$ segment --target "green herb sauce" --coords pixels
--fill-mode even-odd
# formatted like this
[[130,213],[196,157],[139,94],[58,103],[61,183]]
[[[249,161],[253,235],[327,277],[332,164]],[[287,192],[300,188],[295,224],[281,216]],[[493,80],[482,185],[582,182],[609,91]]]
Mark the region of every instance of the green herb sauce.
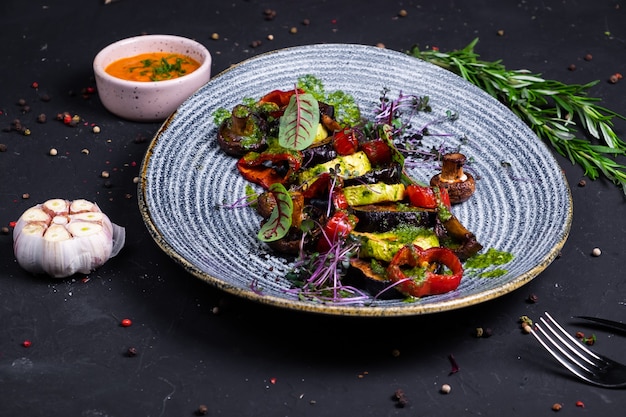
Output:
[[299,78],[297,82],[297,86],[314,97],[317,101],[325,103],[334,107],[335,113],[335,118],[342,123],[352,126],[358,124],[361,120],[361,116],[359,108],[357,104],[352,96],[340,90],[327,93],[321,80],[312,75],[306,75]]
[[[467,260],[464,264],[465,269],[485,269],[490,267],[503,265],[509,262],[513,259],[513,255],[510,253],[490,248],[485,253],[476,255]],[[500,268],[490,270],[480,273],[479,277],[490,278],[498,277],[507,273],[507,270]]]

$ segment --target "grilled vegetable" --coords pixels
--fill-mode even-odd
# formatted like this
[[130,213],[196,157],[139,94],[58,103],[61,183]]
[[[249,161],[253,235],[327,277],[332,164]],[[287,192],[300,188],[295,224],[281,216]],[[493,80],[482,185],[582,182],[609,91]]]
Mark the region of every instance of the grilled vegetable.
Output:
[[347,201],[350,206],[356,206],[379,203],[401,201],[404,197],[405,187],[403,183],[389,184],[383,182],[379,182],[375,184],[367,184],[344,187],[343,191]]
[[432,228],[435,224],[437,214],[435,210],[430,210],[413,207],[404,203],[394,202],[395,203],[365,205],[353,207],[353,211],[359,220],[356,230],[362,232],[385,232],[395,228],[401,225],[407,225]]
[[451,153],[443,156],[442,165],[442,172],[432,177],[430,181],[431,186],[446,189],[452,204],[457,204],[466,201],[472,196],[475,191],[475,181],[473,177],[470,173],[464,172],[463,167],[466,162],[466,157],[460,153]]

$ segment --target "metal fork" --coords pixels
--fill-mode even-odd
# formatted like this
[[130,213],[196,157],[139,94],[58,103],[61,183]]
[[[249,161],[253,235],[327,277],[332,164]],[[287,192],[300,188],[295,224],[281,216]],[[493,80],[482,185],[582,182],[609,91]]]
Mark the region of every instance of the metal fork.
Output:
[[594,385],[609,388],[615,388],[626,387],[626,366],[620,363],[592,351],[573,337],[546,312],[546,318],[541,317],[539,322],[534,323],[531,333],[550,354],[567,369],[580,378]]

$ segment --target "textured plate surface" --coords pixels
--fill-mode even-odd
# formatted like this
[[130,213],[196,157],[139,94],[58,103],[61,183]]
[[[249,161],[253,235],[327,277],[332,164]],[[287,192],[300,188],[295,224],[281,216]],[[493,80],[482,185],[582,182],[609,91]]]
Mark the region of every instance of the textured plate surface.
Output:
[[[230,293],[270,305],[325,314],[364,316],[396,316],[432,313],[468,306],[495,298],[518,288],[535,277],[553,261],[566,241],[572,221],[572,204],[570,190],[559,166],[549,150],[518,117],[478,88],[449,72],[399,52],[359,45],[325,44],[290,48],[259,55],[221,73],[189,98],[163,125],[152,141],[142,165],[139,204],[145,223],[158,245],[190,273]],[[244,98],[258,98],[272,89],[292,89],[297,78],[310,73],[323,81],[326,91],[342,90],[356,97],[364,116],[371,116],[384,87],[393,98],[399,93],[429,96],[434,112],[414,118],[413,124],[425,124],[451,110],[459,113],[458,121],[434,126],[429,131],[452,136],[430,138],[433,144],[458,145],[464,137],[461,151],[473,160],[471,170],[479,177],[476,194],[467,202],[453,208],[454,213],[477,237],[484,246],[512,253],[515,259],[505,266],[508,272],[497,278],[482,278],[468,272],[457,290],[441,296],[426,297],[414,303],[391,300],[377,301],[371,305],[351,306],[302,301],[284,292],[290,285],[283,275],[291,267],[285,259],[275,256],[256,238],[260,219],[251,208],[227,209],[219,207],[244,196],[247,183],[237,172],[234,159],[222,153],[217,144],[213,114],[220,107],[230,109]],[[410,172],[414,178],[426,182],[435,172],[416,167]]]

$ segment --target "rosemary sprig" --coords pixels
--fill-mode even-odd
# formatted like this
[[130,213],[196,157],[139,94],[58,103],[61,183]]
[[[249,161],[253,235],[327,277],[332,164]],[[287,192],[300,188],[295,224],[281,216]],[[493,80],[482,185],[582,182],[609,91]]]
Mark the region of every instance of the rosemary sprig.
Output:
[[[613,129],[613,119],[618,118],[626,121],[626,117],[599,105],[600,99],[587,96],[589,89],[598,83],[598,80],[585,84],[567,84],[557,81],[544,79],[539,75],[523,69],[509,70],[499,61],[484,61],[473,51],[479,39],[475,39],[463,49],[447,53],[435,49],[422,51],[416,45],[409,51],[409,55],[419,58],[451,71],[480,88],[504,104],[527,124],[540,138],[549,142],[555,150],[574,164],[579,164],[590,179],[594,180],[602,175],[621,187],[626,195],[626,166],[616,161],[616,157],[626,155],[626,143],[617,136]],[[578,137],[580,132],[585,134],[584,138]]]

